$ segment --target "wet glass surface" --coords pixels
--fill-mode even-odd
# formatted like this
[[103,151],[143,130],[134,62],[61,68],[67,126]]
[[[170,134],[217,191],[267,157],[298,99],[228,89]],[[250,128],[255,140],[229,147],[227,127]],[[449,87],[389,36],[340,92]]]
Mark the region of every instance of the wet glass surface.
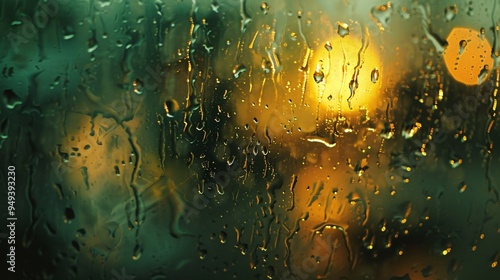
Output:
[[[4,270],[9,279],[476,279],[498,279],[500,251],[500,129],[498,116],[500,7],[498,1],[359,1],[147,0],[5,0],[0,2],[1,33],[0,73],[0,155],[3,208],[8,209],[7,181],[9,166],[16,167],[15,214],[2,210],[2,219],[15,216],[15,273]],[[1,227],[2,254],[9,254],[9,228]]]

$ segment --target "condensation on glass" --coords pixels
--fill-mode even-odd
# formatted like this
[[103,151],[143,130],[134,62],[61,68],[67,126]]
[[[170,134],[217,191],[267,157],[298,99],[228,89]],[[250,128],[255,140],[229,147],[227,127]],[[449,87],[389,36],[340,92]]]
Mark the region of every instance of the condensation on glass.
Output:
[[356,1],[150,0],[20,0],[0,2],[2,42],[0,88],[2,95],[0,126],[2,177],[7,165],[16,165],[18,191],[17,274],[29,279],[280,279],[494,279],[499,276],[500,241],[500,129],[498,119],[500,4],[496,1]]

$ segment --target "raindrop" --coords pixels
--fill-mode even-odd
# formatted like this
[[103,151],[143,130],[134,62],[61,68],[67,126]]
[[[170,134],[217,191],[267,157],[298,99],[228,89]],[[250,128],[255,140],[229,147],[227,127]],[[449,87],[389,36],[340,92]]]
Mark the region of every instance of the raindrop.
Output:
[[449,6],[445,8],[444,13],[444,14],[446,21],[450,21],[454,19],[456,16],[458,12],[458,9],[456,5],[452,5],[454,6]]
[[212,1],[211,6],[212,10],[216,13],[218,13],[218,10],[220,6],[217,1],[213,0],[215,1]]
[[64,215],[63,217],[64,223],[70,224],[75,217],[75,215],[73,209],[69,208],[65,208]]
[[167,100],[164,104],[164,109],[166,113],[167,117],[173,118],[175,113],[179,110],[179,106],[176,100],[170,99],[172,100]]
[[394,123],[390,123],[386,122],[385,124],[384,122],[384,127],[381,132],[380,135],[382,138],[389,139],[393,138],[395,134],[395,127]]
[[458,189],[460,193],[462,193],[466,191],[467,187],[466,183],[464,182],[466,181],[463,181],[459,184]]
[[143,93],[143,89],[144,83],[139,79],[135,79],[132,83],[133,87],[133,91],[137,94],[139,95]]
[[260,8],[264,15],[267,15],[269,11],[270,7],[268,3],[266,2],[262,2],[262,5],[261,3]]
[[239,64],[234,67],[232,71],[234,78],[238,79],[241,75],[242,74],[247,71],[247,69],[244,64]]
[[228,158],[227,161],[228,166],[232,166],[234,164],[236,157],[234,156],[232,156]]
[[379,70],[376,68],[374,68],[371,73],[371,79],[372,83],[376,84],[375,83],[379,80]]
[[313,76],[315,82],[317,83],[321,83],[324,79],[325,76],[322,70],[318,67],[314,73]]
[[[10,122],[8,118],[5,118],[0,125],[0,141],[2,141],[8,138],[8,135]],[[1,148],[1,144],[0,146]]]
[[461,40],[459,43],[459,55],[463,54],[464,51],[467,45],[467,41],[465,40]]
[[337,32],[342,38],[349,34],[350,32],[349,25],[346,23],[341,22],[337,22],[338,28]]
[[330,41],[326,42],[324,46],[327,51],[331,51],[332,50],[332,46],[330,42],[328,42]]
[[136,244],[133,252],[132,259],[135,261],[139,260],[142,257],[143,247],[139,245],[141,244]]
[[272,279],[275,273],[275,270],[273,266],[268,266],[267,271],[267,277],[268,279]]
[[388,27],[388,22],[391,16],[392,11],[392,7],[390,2],[387,3],[387,4],[374,7],[371,10],[371,15],[373,19],[377,22],[381,30],[383,30]]
[[450,164],[452,168],[456,168],[462,164],[463,162],[462,158],[455,154],[454,154],[449,161]]
[[203,250],[199,250],[199,257],[201,260],[205,259],[207,254],[207,250],[201,249]]
[[409,122],[405,123],[402,129],[402,136],[406,139],[412,138],[419,130],[422,126],[421,123],[417,122]]
[[220,241],[222,244],[226,243],[227,239],[227,233],[225,231],[221,231],[219,235]]
[[485,79],[487,75],[489,70],[489,66],[488,65],[484,65],[483,70],[482,68],[478,76],[478,84],[481,84]]
[[90,185],[89,185],[88,168],[86,166],[82,166],[80,169],[80,171],[82,175],[84,181],[85,189],[88,190],[89,190]]
[[480,37],[483,41],[485,37],[484,38],[485,34],[485,29],[486,28],[482,27],[480,29]]
[[270,61],[263,57],[262,59],[261,66],[262,69],[265,74],[270,73],[272,69],[272,65],[271,61]]
[[75,37],[75,33],[74,29],[70,26],[68,26],[64,29],[63,34],[63,39],[65,40],[69,40]]
[[22,102],[19,96],[11,89],[6,89],[5,91],[4,89],[3,100],[5,104],[8,109],[12,109],[16,107],[18,105],[22,104]]
[[98,44],[97,40],[93,37],[87,40],[87,44],[88,50],[87,48],[88,53],[92,53],[93,52],[98,48]]
[[120,176],[120,171],[118,166],[114,166],[114,169],[116,176]]
[[347,198],[350,204],[355,204],[360,201],[361,201],[360,195],[355,191],[353,191],[345,198]]
[[99,0],[98,2],[97,0],[97,5],[101,8],[103,8],[109,6],[111,4],[111,0]]

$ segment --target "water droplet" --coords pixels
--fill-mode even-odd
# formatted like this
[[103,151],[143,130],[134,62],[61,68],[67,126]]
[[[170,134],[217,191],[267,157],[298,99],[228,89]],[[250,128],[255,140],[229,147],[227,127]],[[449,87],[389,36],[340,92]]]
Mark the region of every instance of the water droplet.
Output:
[[223,244],[226,243],[227,237],[227,233],[225,231],[221,231],[219,235],[220,242]]
[[164,104],[164,109],[166,113],[167,117],[173,118],[175,113],[179,110],[179,106],[176,100],[170,99],[172,100],[167,100]]
[[133,252],[132,259],[132,260],[136,261],[140,259],[142,256],[143,248],[140,244],[136,244]]
[[75,215],[73,209],[69,208],[65,208],[64,214],[63,217],[64,223],[70,224],[75,217]]
[[324,46],[327,51],[331,51],[332,50],[332,46],[330,42],[328,41],[327,41]]
[[324,80],[324,76],[325,76],[323,71],[320,69],[316,69],[316,70],[313,75],[314,80],[316,83],[320,83]]
[[466,181],[463,181],[459,184],[458,189],[460,193],[462,193],[466,191],[467,187],[466,183],[464,182]]
[[337,22],[338,28],[337,32],[342,38],[348,35],[349,35],[350,31],[349,26],[347,23],[339,22]]
[[456,16],[458,12],[458,9],[456,5],[452,5],[454,6],[449,6],[445,8],[444,13],[444,14],[446,21],[450,21],[454,19]]
[[12,109],[16,107],[18,105],[22,104],[21,98],[11,89],[5,89],[3,93],[3,100],[5,104],[8,109]]
[[376,83],[379,79],[379,72],[378,68],[374,68],[371,73],[371,79],[372,83]]
[[385,30],[388,26],[388,22],[390,19],[392,12],[392,6],[390,2],[387,3],[387,4],[374,7],[371,10],[371,15],[374,20],[374,21],[378,22],[379,27],[381,30]]
[[244,64],[239,64],[234,67],[232,72],[234,77],[234,78],[238,79],[241,75],[243,73],[247,71],[247,69]]
[[268,266],[267,271],[267,277],[268,279],[272,279],[275,273],[275,270],[273,266]]
[[207,250],[201,249],[203,250],[199,250],[199,257],[201,260],[205,259],[207,254]]
[[75,37],[75,33],[74,29],[70,26],[66,26],[64,29],[63,34],[63,39],[65,40],[69,40]]
[[478,76],[478,84],[481,84],[485,79],[488,74],[489,70],[489,66],[488,65],[484,65],[483,70],[482,68]]
[[97,40],[93,37],[87,40],[87,44],[88,50],[87,48],[88,53],[92,53],[93,52],[98,48],[98,44]]
[[467,45],[467,41],[465,40],[461,40],[459,43],[459,55],[463,54],[463,52],[464,52]]
[[132,82],[133,90],[134,92],[139,95],[143,93],[143,89],[144,83],[140,79],[136,79]]
[[261,66],[262,69],[265,74],[270,73],[272,69],[272,65],[271,61],[270,61],[263,57],[262,59]]
[[260,8],[264,15],[267,15],[269,11],[270,7],[268,3],[266,2],[262,2],[262,5],[261,3]]
[[85,189],[88,190],[89,190],[90,186],[89,184],[88,169],[86,166],[82,166],[80,169],[80,171],[82,175],[84,181]]
[[395,127],[394,123],[390,123],[386,122],[385,124],[384,122],[384,127],[381,132],[380,135],[382,137],[386,139],[390,139],[394,137],[395,133]]
[[360,196],[357,192],[353,191],[345,198],[347,198],[350,204],[355,204],[360,201],[361,201],[361,197]]
[[120,176],[120,171],[118,166],[114,166],[114,169],[116,176]]
[[454,154],[449,161],[450,164],[452,168],[456,168],[462,164],[463,162],[462,158],[455,154]]
[[415,122],[408,122],[404,124],[402,130],[402,136],[406,139],[412,138],[419,130],[422,126],[421,123]]
[[100,0],[95,4],[97,4],[99,8],[103,8],[109,6],[111,4],[111,0]]
[[[1,122],[0,127],[0,141],[2,141],[8,138],[9,129],[10,123],[9,118],[6,118]],[[1,143],[0,146],[1,148]]]

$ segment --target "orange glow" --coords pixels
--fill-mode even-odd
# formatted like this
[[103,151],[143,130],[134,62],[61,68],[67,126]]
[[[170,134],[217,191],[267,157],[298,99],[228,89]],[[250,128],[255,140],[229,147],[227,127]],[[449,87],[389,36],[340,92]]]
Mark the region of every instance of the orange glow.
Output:
[[[363,40],[359,34],[350,34],[343,37],[339,36],[335,36],[333,40],[324,43],[324,48],[323,46],[314,51],[311,63],[311,67],[316,67],[316,71],[312,71],[311,76],[318,72],[318,69],[322,67],[325,75],[324,80],[318,83],[314,83],[315,79],[311,77],[309,92],[309,102],[315,106],[320,99],[321,104],[330,110],[332,109],[336,111],[340,108],[343,115],[349,115],[349,112],[358,112],[359,108],[364,107],[369,110],[374,108],[377,104],[375,100],[380,97],[379,93],[382,88],[382,74],[380,57],[375,45],[370,40],[370,36],[366,30]],[[355,93],[351,97],[351,90]]]
[[443,54],[446,67],[453,78],[457,81],[466,85],[477,85],[484,81],[491,71],[493,64],[493,60],[490,55],[491,47],[486,37],[475,30],[464,28],[454,28],[450,33],[447,38],[448,45]]

